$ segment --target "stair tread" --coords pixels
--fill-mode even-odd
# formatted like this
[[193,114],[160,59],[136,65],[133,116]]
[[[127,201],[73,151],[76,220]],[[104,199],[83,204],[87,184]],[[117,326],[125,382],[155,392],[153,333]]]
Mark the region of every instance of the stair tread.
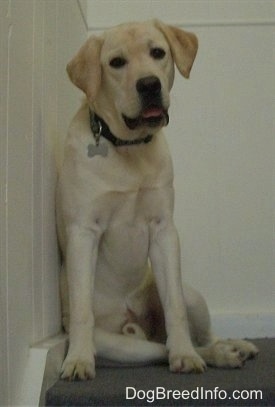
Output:
[[[208,406],[213,405],[214,393],[208,393],[207,400],[205,394],[201,393],[218,387],[217,391],[221,391],[214,400],[215,406],[224,405],[275,406],[275,339],[269,339],[257,339],[252,341],[259,347],[260,352],[255,360],[247,361],[243,369],[222,369],[208,368],[205,374],[174,374],[169,372],[167,365],[159,365],[124,367],[97,367],[96,378],[91,381],[80,381],[70,382],[59,380],[46,392],[46,406],[120,406],[143,405],[185,405]],[[140,398],[126,399],[126,387],[131,387],[142,391],[154,390],[158,387],[162,387],[166,390],[176,390],[180,392],[186,390],[190,392],[196,390],[198,395],[197,399],[173,398],[171,392],[169,397],[160,398],[154,402],[146,402],[146,394],[139,392]],[[251,398],[244,400],[239,399],[232,402],[232,394],[233,390],[246,390],[243,394],[246,398],[249,390],[262,390],[262,399],[255,399],[255,395]],[[225,390],[228,396],[223,400]],[[133,396],[133,389],[128,394]],[[152,397],[152,392],[147,395]],[[192,396],[196,397],[195,391]],[[222,398],[217,398],[219,394]]]

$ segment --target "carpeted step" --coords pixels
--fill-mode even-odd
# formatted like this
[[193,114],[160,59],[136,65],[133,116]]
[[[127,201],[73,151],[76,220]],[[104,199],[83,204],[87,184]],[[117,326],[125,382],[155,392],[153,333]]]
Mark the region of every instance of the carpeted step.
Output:
[[260,352],[256,359],[247,361],[243,369],[222,369],[208,368],[204,374],[174,374],[169,372],[167,365],[160,365],[136,367],[97,367],[96,377],[93,381],[79,382],[70,382],[59,380],[48,391],[46,395],[46,406],[151,406],[251,406],[275,406],[275,339],[258,339],[252,341],[259,347]]

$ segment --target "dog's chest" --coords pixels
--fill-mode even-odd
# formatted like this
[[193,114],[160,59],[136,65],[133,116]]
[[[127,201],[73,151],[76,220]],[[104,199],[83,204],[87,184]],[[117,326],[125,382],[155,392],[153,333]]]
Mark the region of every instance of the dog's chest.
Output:
[[148,256],[151,236],[155,226],[171,216],[173,204],[173,192],[171,187],[156,189],[140,189],[139,191],[117,195],[110,204],[110,218],[101,241],[101,248],[105,258],[109,258],[111,264],[117,263],[122,267],[122,263],[127,268],[133,268],[134,263],[138,268],[143,266]]
[[142,235],[147,231],[150,224],[152,222],[157,218],[164,217],[166,213],[170,210],[167,206],[167,202],[171,200],[170,193],[170,188],[143,188],[141,187],[135,191],[119,192],[110,193],[108,200],[106,200],[106,216],[108,220],[106,229],[117,231],[118,234],[123,234],[131,236],[135,234]]
[[136,240],[144,240],[150,224],[156,220],[164,217],[172,211],[173,203],[173,173],[170,156],[164,140],[161,136],[147,146],[131,147],[128,155],[110,147],[107,157],[97,156],[90,157],[84,156],[81,148],[81,154],[77,154],[74,159],[66,156],[65,165],[65,173],[62,179],[66,182],[61,182],[63,200],[67,217],[78,223],[84,224],[93,229],[104,231],[104,235],[117,236],[121,235],[132,237]]

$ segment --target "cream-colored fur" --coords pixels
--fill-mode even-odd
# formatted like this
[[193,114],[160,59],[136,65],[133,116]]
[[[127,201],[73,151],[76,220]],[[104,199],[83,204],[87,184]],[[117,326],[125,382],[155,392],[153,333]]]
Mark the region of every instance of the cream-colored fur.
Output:
[[[173,219],[174,194],[172,162],[162,129],[167,123],[167,114],[170,102],[169,93],[173,85],[175,64],[182,75],[188,78],[197,50],[197,40],[195,35],[155,20],[147,22],[127,24],[116,27],[99,36],[90,37],[67,67],[72,82],[86,93],[87,101],[72,120],[66,145],[64,162],[59,181],[57,196],[57,217],[59,237],[63,255],[63,264],[61,274],[61,290],[63,306],[63,323],[70,336],[69,350],[62,368],[62,378],[90,379],[95,375],[95,354],[122,362],[147,362],[159,360],[168,360],[172,372],[203,372],[207,364],[216,366],[239,367],[249,357],[258,353],[254,345],[244,341],[231,342],[215,340],[211,333],[209,316],[206,304],[201,295],[183,282],[180,266],[180,249],[177,231]],[[107,151],[107,155],[96,154],[90,158],[87,153],[88,144],[96,144],[89,125],[89,108],[100,116],[108,125],[113,134],[123,140],[133,140],[153,135],[152,141],[146,144],[116,147],[102,136],[99,142]],[[149,89],[141,90],[138,83],[141,79],[141,87],[157,86],[152,96]],[[137,119],[136,125],[129,128],[125,117],[131,120]]]

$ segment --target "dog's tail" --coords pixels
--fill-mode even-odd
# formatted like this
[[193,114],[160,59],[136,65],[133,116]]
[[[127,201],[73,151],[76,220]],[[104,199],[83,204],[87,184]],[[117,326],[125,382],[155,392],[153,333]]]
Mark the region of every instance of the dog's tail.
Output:
[[126,363],[139,363],[166,362],[168,359],[168,355],[167,350],[164,344],[153,342],[146,340],[114,333],[111,333],[99,328],[95,328],[95,344],[97,356],[115,362]]

